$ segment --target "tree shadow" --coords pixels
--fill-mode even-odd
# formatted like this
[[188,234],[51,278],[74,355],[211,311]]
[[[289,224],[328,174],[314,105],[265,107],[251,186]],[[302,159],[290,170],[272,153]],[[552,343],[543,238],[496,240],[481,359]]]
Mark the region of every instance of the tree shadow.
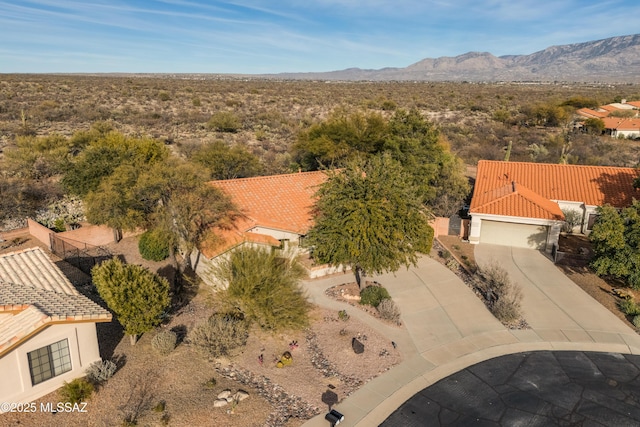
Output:
[[176,334],[177,339],[176,346],[180,345],[185,340],[187,333],[187,329],[186,325],[180,324],[182,325],[177,325],[171,328],[170,330]]
[[100,356],[103,360],[112,359],[116,348],[123,338],[124,336],[124,330],[118,321],[114,317],[111,322],[104,322],[96,323],[96,329]]
[[195,272],[189,268],[181,273],[177,271],[171,266],[167,266],[160,269],[157,273],[163,275],[169,273],[169,270],[173,271],[174,276],[174,280],[169,283],[173,283],[172,294],[172,311],[176,312],[185,307],[190,303],[193,298],[197,295],[199,287],[199,279]]
[[634,199],[640,199],[640,189],[634,188],[634,180],[638,177],[639,173],[634,169],[628,168],[612,173],[602,173],[597,178],[593,178],[591,182],[596,184],[602,194],[603,198],[602,204],[609,204],[618,208],[622,208],[630,206]]
[[321,398],[322,402],[328,405],[328,410],[331,411],[333,405],[337,404],[338,402],[338,395],[334,392],[331,390],[327,390],[322,394]]

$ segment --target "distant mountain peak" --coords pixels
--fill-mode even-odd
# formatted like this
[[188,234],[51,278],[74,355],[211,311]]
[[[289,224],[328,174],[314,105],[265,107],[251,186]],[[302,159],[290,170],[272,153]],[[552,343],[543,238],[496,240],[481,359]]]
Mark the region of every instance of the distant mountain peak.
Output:
[[505,55],[497,57],[488,52],[469,52],[453,57],[426,58],[404,68],[385,68],[378,70],[364,70],[357,68],[321,73],[285,73],[277,75],[262,76],[295,79],[355,80],[390,81],[394,80],[429,81],[526,81],[601,82],[640,83],[640,34],[635,34],[573,44],[551,46],[543,50],[527,55]]

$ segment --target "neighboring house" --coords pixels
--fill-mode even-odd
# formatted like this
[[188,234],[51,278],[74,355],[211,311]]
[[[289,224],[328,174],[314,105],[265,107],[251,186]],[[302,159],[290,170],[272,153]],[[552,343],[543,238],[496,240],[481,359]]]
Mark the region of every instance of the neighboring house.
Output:
[[605,129],[605,133],[615,138],[619,137],[624,138],[635,138],[640,137],[640,118],[623,118],[607,117],[602,119]]
[[2,378],[0,382],[0,402],[20,403],[35,400],[55,390],[67,382],[84,375],[88,365],[100,360],[96,328],[96,322],[110,322],[112,317],[109,312],[78,292],[61,271],[40,248],[33,248],[0,256],[0,371]]
[[640,195],[633,187],[633,183],[640,172],[632,168],[627,168],[493,161],[479,160],[473,196],[469,212],[472,218],[469,239],[470,243],[486,243],[543,249],[549,251],[557,242],[564,219],[563,211],[572,210],[578,213],[581,220],[575,231],[585,233],[590,231],[596,218],[596,208],[606,203],[622,209],[632,204],[633,198]]
[[601,119],[608,116],[609,115],[609,111],[603,110],[595,110],[588,108],[582,108],[578,110],[577,109],[576,113],[581,116],[585,118],[592,118]]
[[620,111],[635,111],[637,118],[638,114],[638,109],[640,109],[640,101],[636,101],[628,102],[625,100],[623,100],[619,103],[613,103],[601,106],[595,109],[587,108],[581,108],[576,111],[577,114],[585,118],[597,118],[602,119],[609,116],[612,113]]
[[193,255],[192,262],[195,270],[204,281],[211,284],[215,282],[211,277],[210,270],[218,257],[225,256],[233,249],[243,245],[259,246],[286,251],[297,251],[303,238],[313,224],[312,208],[314,196],[320,185],[327,180],[326,172],[319,171],[215,181],[209,183],[227,193],[244,216],[226,227],[215,228],[212,238],[205,241]]

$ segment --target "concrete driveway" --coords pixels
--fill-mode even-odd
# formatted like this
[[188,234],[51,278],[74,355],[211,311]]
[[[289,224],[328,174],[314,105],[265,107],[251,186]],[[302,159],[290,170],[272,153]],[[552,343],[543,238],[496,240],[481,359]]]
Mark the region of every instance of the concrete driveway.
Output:
[[504,246],[480,244],[475,248],[475,255],[478,265],[482,266],[494,261],[507,270],[512,281],[520,284],[523,294],[522,305],[525,319],[531,327],[544,341],[555,342],[570,341],[593,342],[609,342],[613,344],[627,344],[626,336],[637,339],[637,334],[628,326],[581,289],[568,278],[541,252],[534,250]]

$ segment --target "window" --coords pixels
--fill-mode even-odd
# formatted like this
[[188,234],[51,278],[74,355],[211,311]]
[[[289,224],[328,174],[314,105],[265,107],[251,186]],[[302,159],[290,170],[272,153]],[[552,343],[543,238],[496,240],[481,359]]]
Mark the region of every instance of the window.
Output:
[[594,224],[596,220],[599,216],[598,214],[589,214],[587,228],[588,231],[592,230]]
[[28,353],[28,358],[32,384],[36,385],[51,378],[62,374],[71,370],[71,361],[69,349],[68,340],[65,339],[48,346],[38,349]]

